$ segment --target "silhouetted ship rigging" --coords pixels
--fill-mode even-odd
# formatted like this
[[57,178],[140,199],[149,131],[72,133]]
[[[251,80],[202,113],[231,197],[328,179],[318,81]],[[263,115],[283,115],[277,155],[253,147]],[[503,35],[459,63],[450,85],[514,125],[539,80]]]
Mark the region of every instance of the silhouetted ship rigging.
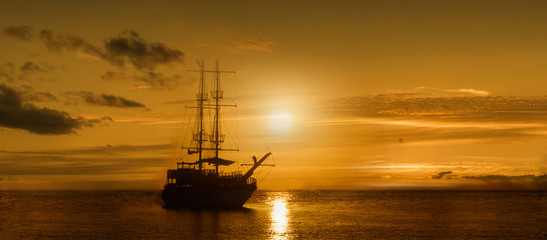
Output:
[[[257,188],[257,180],[251,177],[256,169],[270,156],[271,152],[267,153],[259,159],[253,156],[253,164],[240,164],[252,166],[246,173],[237,172],[223,173],[219,172],[219,166],[228,166],[236,162],[219,157],[221,151],[238,151],[238,149],[230,149],[221,147],[226,137],[221,133],[220,116],[220,107],[233,107],[237,106],[220,104],[224,93],[220,86],[220,73],[236,73],[232,71],[220,71],[217,60],[215,70],[205,70],[203,59],[197,62],[201,70],[189,70],[200,72],[200,85],[196,100],[197,106],[191,108],[197,109],[198,116],[197,129],[192,134],[192,144],[188,146],[182,146],[182,150],[187,150],[187,154],[197,156],[197,160],[190,162],[177,162],[177,168],[167,170],[167,180],[162,195],[166,208],[238,208],[243,206]],[[204,79],[207,72],[215,75],[214,88],[211,92],[211,99],[204,88]],[[204,113],[208,110],[212,110],[214,114],[211,134],[207,134],[204,124]],[[213,165],[215,169],[207,169],[204,164]],[[209,101],[214,102],[209,105]]]

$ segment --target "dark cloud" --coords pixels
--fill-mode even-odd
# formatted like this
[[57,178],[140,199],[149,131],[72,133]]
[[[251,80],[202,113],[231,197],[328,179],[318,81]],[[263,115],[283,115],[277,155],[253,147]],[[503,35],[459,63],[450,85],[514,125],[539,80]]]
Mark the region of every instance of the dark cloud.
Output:
[[143,39],[136,33],[132,31],[127,31],[119,37],[109,39],[105,41],[105,46],[106,52],[105,59],[109,60],[113,65],[124,66],[128,62],[139,69],[154,70],[158,65],[177,63],[182,63],[185,55],[183,52],[173,47],[170,47],[162,43],[154,42],[149,43]]
[[124,80],[128,79],[128,76],[124,72],[108,71],[103,75],[102,74],[101,79],[105,81],[111,81]]
[[459,176],[452,173],[454,172],[450,171],[446,171],[444,172],[439,172],[438,174],[434,175],[431,176],[432,179],[455,179]]
[[478,180],[483,181],[487,183],[493,187],[501,189],[511,189],[518,190],[522,189],[531,190],[547,190],[547,175],[521,175],[517,176],[495,175],[486,175],[484,176],[464,176],[461,178]]
[[4,79],[8,82],[13,82],[16,80],[26,80],[28,75],[38,72],[44,72],[52,69],[53,67],[49,66],[44,69],[39,66],[31,61],[26,61],[20,68],[16,68],[15,64],[9,62],[4,64],[0,65],[0,79]]
[[185,54],[177,48],[168,46],[165,44],[157,42],[149,42],[143,39],[136,33],[132,31],[124,32],[121,36],[108,39],[104,42],[104,49],[92,44],[77,36],[69,34],[56,34],[49,30],[42,30],[40,33],[40,38],[45,44],[49,50],[58,51],[79,52],[105,60],[116,66],[122,67],[128,64],[135,66],[138,70],[152,70],[161,65],[178,63],[182,63]]
[[3,29],[3,33],[8,36],[22,40],[30,41],[34,36],[32,32],[32,28],[28,26],[10,26]]
[[79,92],[66,92],[65,95],[69,97],[76,97],[80,98],[89,104],[96,105],[112,107],[125,108],[142,108],[146,106],[141,103],[121,97],[112,95],[104,94],[97,95],[91,92],[87,91],[81,91]]
[[13,82],[14,81],[18,78],[15,66],[13,63],[5,63],[1,65],[0,66],[0,79],[3,79],[9,82]]
[[180,82],[183,78],[179,75],[175,75],[171,77],[165,76],[162,73],[150,72],[139,75],[130,76],[123,72],[108,71],[100,77],[105,81],[114,81],[133,80],[139,83],[136,87],[138,89],[166,90],[170,90],[174,89],[179,86]]
[[20,71],[25,72],[30,72],[39,71],[41,70],[39,66],[34,63],[30,61],[28,61],[20,67]]
[[179,75],[176,75],[172,77],[168,77],[162,76],[164,75],[160,73],[148,72],[148,74],[140,76],[135,76],[135,80],[139,82],[142,82],[146,85],[143,87],[146,87],[157,90],[171,90],[179,86],[180,80],[183,78]]
[[29,103],[24,99],[22,94],[14,89],[0,83],[0,126],[11,128],[22,129],[35,134],[44,134],[57,135],[74,133],[76,129],[83,127],[90,127],[103,120],[88,120],[81,117],[75,118],[71,117],[68,113],[47,108],[40,108]]
[[43,102],[58,101],[57,97],[52,94],[47,92],[43,92],[35,91],[32,87],[24,85],[21,90],[19,90],[20,93],[26,101],[37,102]]
[[80,37],[69,34],[56,34],[49,30],[41,30],[40,33],[40,38],[45,44],[48,49],[53,51],[57,51],[80,52],[92,56],[99,57],[103,57],[103,53],[100,48],[89,43]]

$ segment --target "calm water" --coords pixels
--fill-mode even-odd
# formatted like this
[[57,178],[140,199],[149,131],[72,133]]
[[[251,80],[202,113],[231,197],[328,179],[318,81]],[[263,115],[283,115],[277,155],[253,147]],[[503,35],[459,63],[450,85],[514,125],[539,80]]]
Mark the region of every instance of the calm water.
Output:
[[0,192],[0,239],[547,239],[547,192],[425,192],[403,191],[257,191],[242,210],[221,211],[169,210],[162,208],[160,192],[132,191],[77,192],[72,191],[32,192],[24,191]]

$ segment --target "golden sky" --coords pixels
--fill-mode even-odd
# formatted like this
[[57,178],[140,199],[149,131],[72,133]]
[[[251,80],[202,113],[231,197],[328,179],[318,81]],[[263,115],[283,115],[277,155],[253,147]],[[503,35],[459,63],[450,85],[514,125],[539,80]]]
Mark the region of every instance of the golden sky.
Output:
[[196,59],[205,59],[206,66],[212,69],[217,58],[223,70],[236,70],[237,74],[222,75],[227,102],[238,104],[237,111],[226,110],[225,134],[242,151],[226,155],[241,163],[272,150],[276,167],[258,173],[260,189],[547,189],[547,66],[547,1],[193,1],[0,1],[0,189],[162,189],[166,169],[175,165],[192,111],[184,106],[191,105],[198,87],[198,75],[186,70],[197,69]]

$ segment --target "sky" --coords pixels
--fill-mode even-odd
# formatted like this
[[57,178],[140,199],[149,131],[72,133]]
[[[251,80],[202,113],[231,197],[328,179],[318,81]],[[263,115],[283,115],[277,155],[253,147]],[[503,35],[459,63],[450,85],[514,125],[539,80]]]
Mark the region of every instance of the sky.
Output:
[[[223,74],[221,78],[225,104],[237,104],[237,108],[222,109],[223,129],[227,139],[224,148],[239,148],[240,152],[227,152],[225,157],[237,162],[225,171],[246,171],[240,164],[271,151],[273,167],[262,168],[256,175],[261,189],[346,189],[367,190],[414,189],[547,190],[547,66],[547,3],[543,1],[271,1],[14,1],[0,0],[0,189],[162,189],[167,170],[179,161],[192,161],[179,147],[187,145],[192,128],[193,110],[199,79],[197,60],[204,59],[206,68],[213,69],[217,59],[222,70],[235,70],[236,74]],[[210,86],[213,76],[206,76],[206,84]]]

